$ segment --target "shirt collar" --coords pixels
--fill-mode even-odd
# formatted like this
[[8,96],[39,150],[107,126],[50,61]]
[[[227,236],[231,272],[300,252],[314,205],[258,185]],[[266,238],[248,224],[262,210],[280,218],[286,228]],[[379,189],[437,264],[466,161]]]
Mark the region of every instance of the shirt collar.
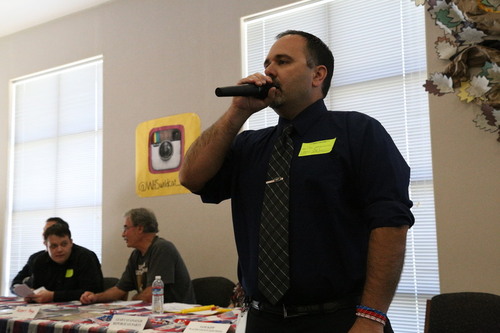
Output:
[[156,235],[155,236],[152,240],[145,253],[144,254],[143,256],[142,253],[138,250],[140,255],[142,256],[140,257],[144,257],[143,258],[147,256],[151,250],[152,245],[160,238],[158,237],[160,236]]
[[291,123],[294,128],[294,132],[300,136],[304,136],[310,126],[317,122],[324,112],[328,111],[324,103],[324,99],[319,99],[319,100],[310,105],[297,115],[294,119],[290,120],[280,117],[278,123],[278,133],[281,133],[284,127]]

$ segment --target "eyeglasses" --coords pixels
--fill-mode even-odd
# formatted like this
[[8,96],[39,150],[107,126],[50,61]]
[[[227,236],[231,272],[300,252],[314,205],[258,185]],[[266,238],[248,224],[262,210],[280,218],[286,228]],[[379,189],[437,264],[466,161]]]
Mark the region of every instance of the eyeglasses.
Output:
[[130,229],[133,228],[137,227],[135,226],[130,226],[124,225],[123,228],[123,232],[125,232]]

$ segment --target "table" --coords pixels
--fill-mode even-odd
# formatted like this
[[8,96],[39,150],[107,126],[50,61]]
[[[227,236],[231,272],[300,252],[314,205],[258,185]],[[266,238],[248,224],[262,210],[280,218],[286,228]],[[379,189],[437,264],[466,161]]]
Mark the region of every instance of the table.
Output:
[[[0,333],[104,333],[108,331],[108,327],[114,315],[148,316],[151,327],[142,332],[184,332],[189,322],[194,321],[214,323],[225,323],[231,325],[229,332],[234,331],[239,309],[224,309],[216,308],[209,313],[205,312],[182,313],[176,312],[166,312],[160,315],[152,315],[150,308],[150,304],[142,302],[119,302],[85,305],[77,301],[73,302],[42,304],[28,304],[18,297],[0,297]],[[37,316],[33,319],[13,318],[13,310],[19,306],[40,306]],[[135,333],[137,330],[120,330],[119,333]],[[168,311],[170,305],[175,308],[181,305],[167,303],[165,306]]]

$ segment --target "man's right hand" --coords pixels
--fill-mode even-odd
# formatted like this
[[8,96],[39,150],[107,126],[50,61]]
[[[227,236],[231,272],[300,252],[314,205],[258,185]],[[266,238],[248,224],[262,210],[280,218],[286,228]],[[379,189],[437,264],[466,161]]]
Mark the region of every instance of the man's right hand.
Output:
[[[265,99],[261,99],[253,97],[234,97],[232,103],[232,107],[239,110],[239,112],[243,112],[246,113],[246,118],[247,118],[254,113],[259,111],[267,107],[274,98],[276,90],[276,88],[271,88],[268,93],[268,95]],[[256,73],[242,79],[238,83],[238,85],[243,84],[254,84],[260,86],[273,83],[272,78],[269,77],[260,73]]]
[[91,304],[96,302],[96,296],[93,292],[87,291],[83,293],[80,298],[80,302],[83,304]]

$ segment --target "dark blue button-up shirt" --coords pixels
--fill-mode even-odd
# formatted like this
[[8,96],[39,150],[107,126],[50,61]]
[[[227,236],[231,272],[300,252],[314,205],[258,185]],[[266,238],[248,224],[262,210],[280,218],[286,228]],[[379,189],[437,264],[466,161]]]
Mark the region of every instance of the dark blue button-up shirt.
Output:
[[291,287],[283,299],[286,304],[312,304],[326,302],[351,294],[361,294],[366,274],[366,264],[369,233],[373,228],[413,225],[414,219],[410,209],[412,205],[408,195],[410,169],[388,134],[379,122],[369,116],[356,112],[327,111],[322,99],[307,108],[291,121],[281,118],[277,126],[255,131],[245,131],[236,138],[223,166],[215,177],[209,181],[200,193],[204,202],[216,203],[231,198],[234,230],[239,259],[238,274],[247,295],[257,300],[264,300],[258,290],[257,275],[259,227],[267,167],[274,141],[285,125],[292,122],[294,129],[291,135],[294,142],[294,151],[290,172],[290,271]]

